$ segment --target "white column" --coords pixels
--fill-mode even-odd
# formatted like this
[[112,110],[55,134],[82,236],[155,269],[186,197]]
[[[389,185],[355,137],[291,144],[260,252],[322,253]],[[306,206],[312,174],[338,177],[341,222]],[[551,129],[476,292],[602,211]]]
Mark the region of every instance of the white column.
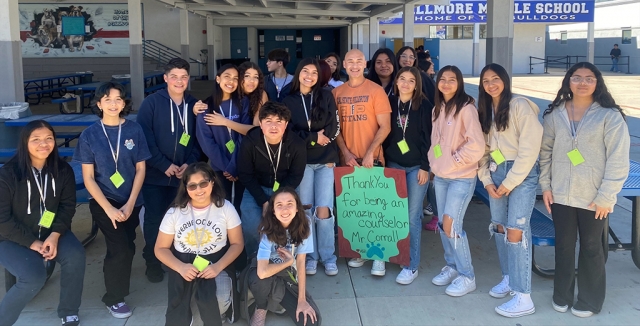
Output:
[[12,0],[0,0],[0,40],[0,70],[4,75],[2,79],[2,87],[0,87],[0,102],[24,102],[23,68],[21,51],[20,28],[19,24],[20,14],[18,7],[18,1]]
[[480,24],[475,22],[473,32],[473,36],[472,65],[472,75],[475,76],[479,76],[482,67],[480,61],[479,45],[479,41],[480,37],[479,38]]
[[358,49],[364,52],[364,25],[360,24],[357,24],[357,49]]
[[129,24],[130,61],[131,99],[135,110],[142,102],[144,98],[144,66],[142,40],[142,13],[141,0],[128,0]]
[[370,17],[369,20],[369,50],[370,56],[374,56],[373,55],[380,47],[379,25],[378,18],[376,17]]
[[499,64],[504,67],[511,77],[512,74],[513,46],[514,25],[513,27],[514,7],[514,0],[487,0],[487,29],[486,52],[486,62]]
[[414,47],[414,4],[405,4],[403,12],[403,46],[409,46]]
[[348,48],[346,51],[343,49],[342,48],[342,52],[345,52],[353,48],[354,48],[354,44],[353,29],[352,25],[348,25],[347,28],[347,40]]
[[215,34],[213,20],[212,16],[207,16],[206,22],[207,32],[207,48],[208,52],[207,67],[208,80],[214,80],[214,76],[216,75],[216,61],[214,48],[215,40]]
[[185,9],[180,9],[180,34],[181,50],[181,54],[182,58],[188,61],[189,59],[189,12]]
[[357,49],[358,47],[358,29],[357,25],[349,25],[351,37],[351,41],[350,44],[351,48],[349,49]]
[[593,64],[595,59],[595,50],[594,37],[595,33],[594,28],[594,22],[589,22],[588,24],[587,41],[587,61]]

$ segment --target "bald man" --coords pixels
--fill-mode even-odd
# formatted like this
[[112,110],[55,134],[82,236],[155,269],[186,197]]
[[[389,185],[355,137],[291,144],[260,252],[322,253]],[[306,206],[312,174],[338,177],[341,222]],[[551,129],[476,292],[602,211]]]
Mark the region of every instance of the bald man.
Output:
[[[391,109],[388,97],[381,86],[365,78],[364,73],[366,62],[364,54],[356,48],[346,54],[343,61],[343,65],[349,77],[349,81],[331,91],[335,98],[340,119],[341,133],[336,139],[341,153],[341,164],[351,166],[362,166],[369,168],[376,166],[384,166],[384,158],[381,145],[391,130],[390,125],[390,117]],[[374,261],[371,271],[371,275],[385,276],[385,261]],[[349,260],[349,267],[360,267],[364,264],[365,260],[358,258]]]

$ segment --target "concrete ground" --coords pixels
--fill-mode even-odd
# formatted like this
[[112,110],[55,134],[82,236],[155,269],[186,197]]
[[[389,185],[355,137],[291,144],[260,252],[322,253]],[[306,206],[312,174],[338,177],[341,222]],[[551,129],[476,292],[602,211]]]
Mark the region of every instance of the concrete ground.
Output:
[[[494,240],[489,238],[487,228],[490,221],[489,208],[479,202],[472,202],[467,210],[465,228],[468,234],[476,276],[477,290],[461,298],[453,298],[444,294],[444,287],[437,287],[430,282],[444,264],[439,234],[426,231],[422,232],[421,261],[418,278],[411,285],[403,286],[395,283],[395,278],[400,269],[397,265],[387,264],[387,275],[383,277],[370,276],[371,263],[356,269],[347,267],[345,259],[338,259],[339,275],[330,277],[323,274],[321,266],[317,275],[308,277],[308,290],[319,306],[325,325],[583,325],[637,325],[640,318],[640,271],[633,263],[629,252],[610,252],[607,264],[607,295],[602,312],[590,318],[580,319],[568,313],[556,313],[551,306],[553,281],[532,274],[532,296],[536,306],[536,314],[516,319],[503,318],[494,312],[494,307],[508,299],[492,299],[488,294],[490,288],[499,282],[501,277]],[[111,317],[100,300],[104,292],[102,273],[102,261],[105,250],[103,238],[101,234],[87,248],[87,266],[80,317],[83,325],[163,325],[166,306],[166,280],[158,284],[149,283],[144,275],[144,262],[141,255],[136,255],[133,265],[131,292],[126,301],[134,309],[132,318],[119,320]],[[640,92],[640,76],[612,74],[605,77],[611,91],[630,117],[628,121],[632,137],[631,158],[640,161]],[[60,274],[58,268],[43,289],[25,309],[16,325],[55,325],[60,322],[56,317]],[[562,77],[553,75],[525,75],[514,77],[513,92],[530,97],[543,109],[554,96]],[[630,227],[631,205],[629,200],[620,197],[618,206],[610,217],[610,224],[624,243],[630,241]],[[87,205],[79,205],[72,229],[80,239],[87,235],[90,228],[90,215]],[[553,248],[537,247],[536,259],[541,266],[553,266]],[[194,95],[202,99],[207,95],[211,82],[193,82]],[[268,314],[267,325],[292,325],[288,318]],[[56,113],[58,108],[49,105],[32,106],[33,114]],[[465,78],[467,92],[476,97],[478,78]],[[137,243],[139,253],[144,243],[140,233]],[[0,297],[4,297],[4,289],[0,289]],[[0,285],[5,275],[0,273]],[[247,325],[243,319],[237,325]]]

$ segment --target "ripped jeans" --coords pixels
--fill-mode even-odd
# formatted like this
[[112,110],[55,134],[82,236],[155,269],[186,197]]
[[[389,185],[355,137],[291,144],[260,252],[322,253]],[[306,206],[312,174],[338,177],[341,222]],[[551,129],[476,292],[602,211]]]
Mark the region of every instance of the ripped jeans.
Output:
[[[530,221],[536,198],[536,191],[539,175],[539,167],[536,162],[529,174],[522,183],[514,188],[508,196],[503,196],[499,199],[489,198],[492,223],[489,227],[489,232],[495,238],[502,276],[508,275],[511,290],[522,293],[531,293],[531,261],[532,257]],[[513,161],[507,161],[497,166],[497,171],[490,173],[496,189],[503,182],[513,165]],[[509,229],[522,230],[522,240],[514,244],[508,240]],[[502,225],[504,233],[497,232],[497,225]]]
[[[306,257],[310,260],[320,261],[324,264],[331,263],[336,263],[337,259],[335,252],[335,217],[333,213],[334,201],[334,163],[328,164],[307,164],[304,171],[304,175],[299,187],[299,193],[300,199],[303,205],[312,204],[312,208],[307,212],[313,222],[311,226],[312,236],[314,243],[314,251]],[[330,217],[323,219],[317,218],[316,211],[317,207],[325,207],[329,208]]]
[[[463,220],[470,201],[473,195],[477,177],[452,179],[443,178],[436,175],[434,179],[434,183],[436,195],[437,207],[439,214],[439,221],[440,235],[444,250],[444,258],[448,266],[456,270],[459,274],[471,279],[475,278],[467,235],[463,228]],[[450,236],[446,235],[443,229],[443,223],[445,215],[450,217],[453,221]]]

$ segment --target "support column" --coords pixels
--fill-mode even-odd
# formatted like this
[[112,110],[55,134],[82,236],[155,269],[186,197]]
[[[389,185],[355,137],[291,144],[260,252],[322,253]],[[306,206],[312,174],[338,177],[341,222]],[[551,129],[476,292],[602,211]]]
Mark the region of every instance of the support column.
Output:
[[138,108],[144,99],[144,66],[142,40],[142,13],[141,0],[128,0],[129,24],[130,61],[131,100],[133,104],[133,109]]
[[357,49],[364,52],[364,25],[360,24],[357,25]]
[[403,45],[406,46],[414,47],[414,6],[416,6],[413,3],[409,4],[405,4],[403,12]]
[[345,53],[349,50],[353,48],[354,48],[354,44],[353,29],[352,25],[349,25],[345,28],[347,28],[347,41],[348,49],[346,49],[346,52],[344,49],[340,49],[343,50],[340,52]]
[[215,54],[214,49],[215,39],[213,19],[211,16],[207,16],[206,22],[207,38],[207,49],[208,51],[207,68],[208,80],[215,80],[216,70]]
[[24,101],[23,71],[22,64],[21,46],[19,21],[20,15],[18,7],[18,1],[10,0],[0,0],[0,21],[3,22],[0,26],[0,59],[0,71],[4,73],[2,84],[0,88],[0,102],[20,102]]
[[181,53],[181,57],[185,60],[189,61],[189,16],[188,18],[189,12],[185,9],[180,9],[180,31]]
[[378,18],[376,17],[370,17],[369,20],[369,50],[370,58],[380,47],[379,24]]
[[514,0],[488,0],[487,5],[487,28],[486,51],[486,62],[499,64],[504,67],[511,77],[512,75],[513,45],[514,26],[513,24],[514,10]]
[[480,24],[476,23],[474,24],[473,37],[472,62],[472,75],[474,76],[478,76],[480,75],[481,67],[480,60],[479,45],[479,41],[480,37],[479,36]]
[[594,37],[595,33],[594,28],[594,22],[589,22],[588,24],[587,41],[587,61],[593,64],[594,64],[595,56],[595,48]]
[[349,25],[350,34],[351,36],[350,45],[350,49],[357,49],[358,47],[358,29],[357,25]]

